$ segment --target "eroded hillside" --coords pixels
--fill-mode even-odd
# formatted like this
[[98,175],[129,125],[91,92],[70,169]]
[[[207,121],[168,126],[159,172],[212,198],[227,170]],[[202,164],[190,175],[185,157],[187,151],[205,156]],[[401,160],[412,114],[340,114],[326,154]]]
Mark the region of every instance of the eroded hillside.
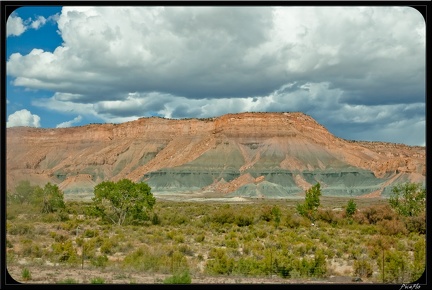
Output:
[[243,113],[224,115],[218,118],[173,120],[153,117],[120,124],[95,124],[79,127],[51,129],[21,127],[7,128],[6,145],[7,187],[12,188],[21,180],[26,179],[42,185],[48,182],[59,184],[66,194],[81,193],[91,193],[94,185],[104,180],[116,180],[128,178],[134,181],[147,181],[155,193],[201,192],[231,196],[280,197],[301,193],[311,185],[320,182],[326,195],[373,195],[386,194],[395,183],[407,181],[424,182],[426,173],[425,156],[425,147],[379,142],[354,142],[337,138],[309,116],[301,113]]

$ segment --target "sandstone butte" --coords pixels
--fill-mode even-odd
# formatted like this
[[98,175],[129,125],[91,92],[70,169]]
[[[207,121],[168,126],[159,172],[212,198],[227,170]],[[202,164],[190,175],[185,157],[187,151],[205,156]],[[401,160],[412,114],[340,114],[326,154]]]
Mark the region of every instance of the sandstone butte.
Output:
[[179,193],[197,193],[228,197],[286,197],[304,194],[304,190],[320,181],[324,195],[369,197],[373,196],[388,195],[395,184],[407,181],[425,183],[426,168],[425,147],[381,142],[348,141],[335,136],[309,116],[299,112],[289,113],[250,113],[228,114],[216,118],[200,119],[166,119],[157,117],[145,118],[120,124],[93,124],[77,127],[49,129],[22,127],[8,128],[6,134],[6,169],[7,189],[12,190],[20,180],[28,180],[33,184],[43,185],[48,182],[56,184],[68,195],[91,195],[94,186],[105,180],[116,181],[125,178],[138,182],[143,181],[150,185],[154,194]]

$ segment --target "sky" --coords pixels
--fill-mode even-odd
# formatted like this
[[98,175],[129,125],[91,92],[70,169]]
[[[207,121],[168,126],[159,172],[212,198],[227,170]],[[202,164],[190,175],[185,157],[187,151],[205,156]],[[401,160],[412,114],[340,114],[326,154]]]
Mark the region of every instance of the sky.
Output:
[[312,117],[338,137],[350,140],[379,141],[425,146],[426,118],[426,60],[425,56],[426,28],[424,17],[412,7],[383,6],[379,7],[297,6],[231,6],[169,7],[157,6],[115,7],[61,7],[34,6],[17,8],[6,21],[6,127],[25,126],[48,128],[80,126],[92,123],[120,123],[144,117],[158,116],[172,119],[216,117],[228,113],[253,112],[302,112]]

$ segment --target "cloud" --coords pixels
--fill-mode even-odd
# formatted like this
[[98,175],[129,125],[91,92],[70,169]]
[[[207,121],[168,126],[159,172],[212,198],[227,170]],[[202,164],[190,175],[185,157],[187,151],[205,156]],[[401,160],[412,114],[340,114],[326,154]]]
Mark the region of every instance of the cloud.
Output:
[[70,127],[77,123],[79,123],[82,119],[81,115],[78,116],[72,120],[64,122],[61,123],[56,126],[56,128],[63,128]]
[[40,127],[40,117],[37,115],[33,114],[29,111],[25,109],[20,110],[8,116],[7,127],[25,126],[34,127]]
[[37,30],[47,22],[47,19],[42,16],[38,16],[36,20],[33,21],[30,25],[30,27],[36,30]]
[[[332,86],[344,90],[344,100],[351,103],[374,102],[410,102],[424,97],[425,36],[423,32],[425,24],[419,13],[410,8],[391,9],[384,7],[371,7],[364,9],[353,7],[285,7],[281,8],[263,7],[140,7],[127,8],[89,7],[63,7],[57,26],[65,43],[52,53],[40,51],[25,55],[13,54],[7,63],[8,73],[16,78],[15,85],[80,94],[94,99],[111,98],[115,94],[126,94],[132,92],[157,92],[190,98],[236,98],[267,94],[289,81],[330,82]],[[366,93],[381,97],[364,98],[365,87]],[[405,89],[393,85],[399,82],[403,84]]]
[[[404,118],[417,125],[425,115],[425,21],[417,11],[408,7],[117,7],[87,7],[63,7],[61,13],[55,17],[63,42],[53,53],[34,48],[28,55],[12,54],[7,62],[7,73],[12,77],[14,86],[54,91],[52,98],[32,102],[60,112],[73,109],[82,116],[91,115],[108,122],[119,122],[157,114],[169,118],[218,116],[225,113],[249,111],[302,111],[312,116],[335,132],[348,136],[360,136],[363,127],[389,135],[395,132],[388,128],[399,118]],[[357,132],[342,129],[346,125]]]
[[27,28],[24,24],[24,23],[23,19],[18,16],[11,14],[7,20],[6,27],[6,33],[7,37],[12,36],[18,36],[25,32],[25,31]]
[[33,29],[37,30],[49,22],[53,23],[57,22],[59,16],[58,14],[52,15],[47,18],[38,15],[34,21],[30,18],[25,21],[15,13],[12,13],[9,17],[7,21],[7,27],[6,29],[7,37],[12,36],[19,36],[29,29]]

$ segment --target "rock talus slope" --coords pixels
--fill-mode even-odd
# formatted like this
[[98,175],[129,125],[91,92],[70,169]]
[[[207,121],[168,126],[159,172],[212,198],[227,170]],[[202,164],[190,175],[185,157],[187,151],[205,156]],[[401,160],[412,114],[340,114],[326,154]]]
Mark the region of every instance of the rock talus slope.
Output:
[[66,194],[83,193],[91,194],[94,186],[104,180],[118,180],[126,178],[136,181],[146,181],[152,188],[154,193],[202,192],[228,196],[283,197],[300,193],[315,183],[320,182],[325,195],[341,195],[360,196],[387,194],[394,184],[407,181],[425,182],[426,169],[425,147],[379,142],[356,142],[337,138],[311,117],[301,113],[243,113],[225,115],[216,118],[175,120],[152,117],[119,124],[95,124],[79,127],[48,129],[22,127],[8,128],[6,134],[6,164],[7,188],[12,190],[20,180],[26,179],[41,185],[49,182],[57,184]]

